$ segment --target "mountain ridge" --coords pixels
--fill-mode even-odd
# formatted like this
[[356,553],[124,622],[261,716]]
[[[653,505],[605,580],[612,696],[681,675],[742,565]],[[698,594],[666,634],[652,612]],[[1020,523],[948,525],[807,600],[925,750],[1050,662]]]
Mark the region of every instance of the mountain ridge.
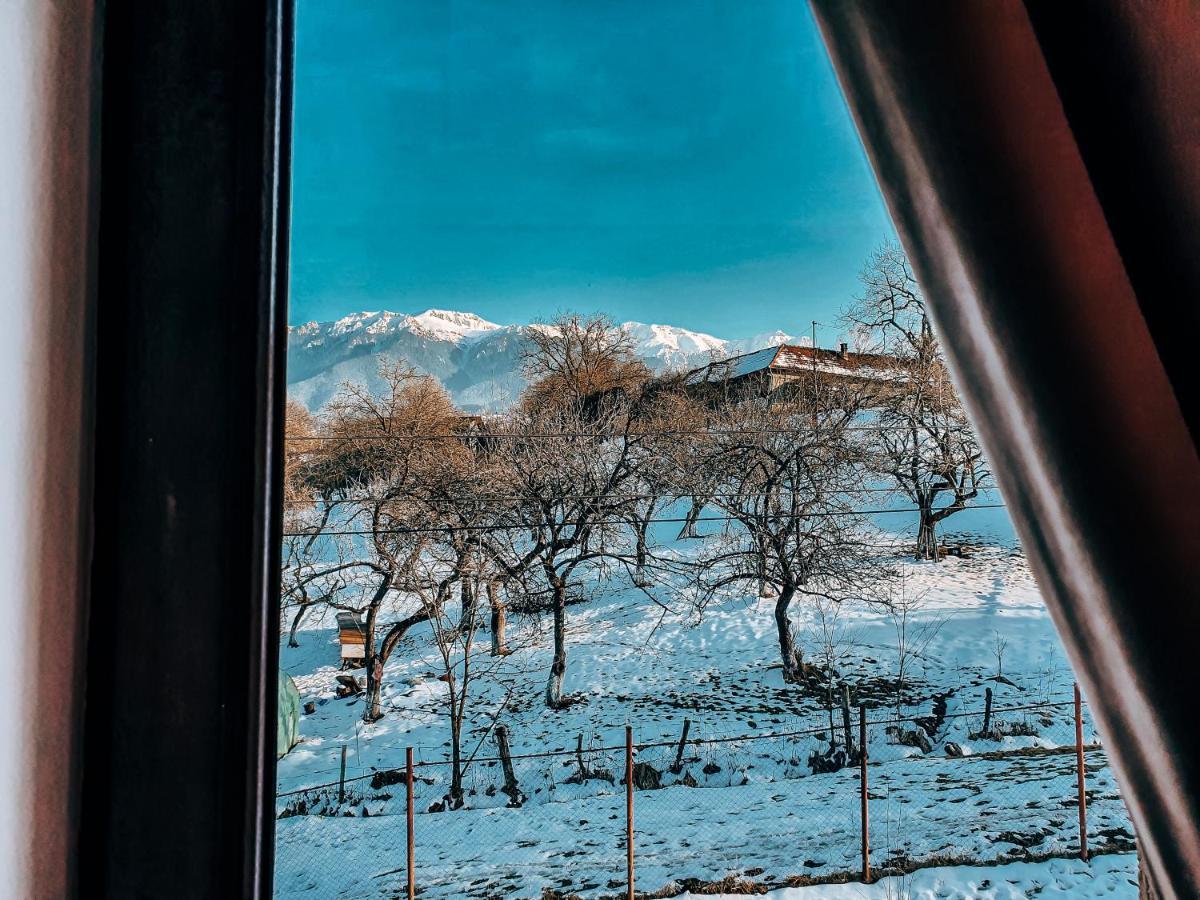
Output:
[[[288,394],[313,411],[325,406],[344,382],[360,383],[372,388],[380,387],[377,369],[379,357],[402,360],[419,371],[439,379],[463,411],[476,413],[499,412],[513,403],[527,383],[521,374],[521,350],[529,325],[498,324],[466,311],[429,309],[415,315],[385,310],[355,312],[329,322],[312,321],[288,327]],[[631,337],[637,354],[655,373],[689,370],[720,358],[785,343],[809,343],[808,339],[777,331],[744,339],[727,339],[677,326],[629,321],[616,326]]]

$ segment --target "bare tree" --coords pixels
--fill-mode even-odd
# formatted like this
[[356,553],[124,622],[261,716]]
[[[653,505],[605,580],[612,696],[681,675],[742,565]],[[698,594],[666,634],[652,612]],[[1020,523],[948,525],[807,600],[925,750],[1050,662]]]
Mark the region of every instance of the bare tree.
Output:
[[[836,734],[835,709],[838,704],[838,687],[847,687],[839,672],[850,657],[851,648],[858,642],[857,632],[848,627],[843,616],[844,604],[816,595],[811,603],[817,625],[817,657],[824,682],[826,706],[831,734]],[[848,751],[852,745],[851,737],[847,732],[845,742]]]
[[927,594],[923,592],[913,592],[909,590],[906,577],[902,574],[888,586],[885,605],[892,623],[896,652],[895,702],[898,719],[903,717],[904,695],[913,663],[922,657],[946,621],[943,617],[927,619],[920,615],[926,608]]
[[992,653],[996,660],[997,666],[996,677],[999,678],[1003,677],[1003,660],[1008,644],[1008,640],[997,629],[993,629]]
[[916,505],[919,515],[916,557],[936,561],[938,557],[937,525],[966,507],[989,482],[989,474],[977,439],[950,378],[920,290],[904,252],[898,245],[885,245],[871,257],[860,276],[864,291],[844,316],[860,347],[888,356],[892,376],[877,384],[872,404],[875,409],[875,468]]
[[324,423],[296,401],[288,400],[285,413],[284,532],[281,608],[293,611],[287,641],[289,647],[299,647],[297,633],[303,620],[313,607],[332,604],[346,586],[349,569],[340,566],[345,560],[337,557],[342,545],[321,539],[351,487],[345,468],[330,453]]
[[[289,581],[292,592],[344,573],[347,578],[371,578],[374,585],[359,602],[347,601],[338,608],[349,608],[365,616],[367,688],[364,720],[374,721],[382,716],[381,691],[384,665],[397,644],[413,626],[428,620],[429,608],[424,605],[384,625],[380,617],[400,600],[395,592],[412,583],[412,573],[429,551],[434,530],[429,527],[428,507],[420,502],[434,485],[446,480],[455,471],[471,465],[472,450],[463,435],[465,422],[438,383],[399,364],[384,361],[379,365],[383,388],[377,393],[358,385],[346,384],[331,402],[322,425],[320,447],[307,462],[306,477],[322,501],[307,550],[320,561]],[[442,590],[448,592],[458,576],[453,574]]]
[[681,376],[665,376],[643,386],[637,392],[628,392],[630,428],[636,431],[639,439],[632,446],[632,477],[629,482],[629,502],[620,506],[620,514],[628,523],[633,536],[634,567],[630,574],[634,585],[645,591],[654,586],[649,574],[652,568],[664,569],[663,560],[653,552],[649,529],[658,515],[686,496],[686,485],[678,478],[670,447],[678,436],[697,431],[703,424],[703,410],[688,396]]
[[570,585],[580,570],[606,559],[615,560],[629,557],[622,545],[624,517],[628,504],[628,486],[634,484],[634,448],[641,438],[628,430],[628,418],[619,412],[583,414],[578,407],[562,405],[552,409],[512,416],[507,439],[499,443],[508,457],[507,469],[514,499],[507,512],[509,528],[503,538],[487,537],[484,545],[509,585],[524,585],[528,591],[535,575],[542,577],[546,586],[542,604],[552,612],[554,652],[545,697],[547,707],[554,709],[564,706],[563,685],[567,664],[567,608]]
[[429,625],[441,670],[439,678],[446,686],[445,705],[450,727],[451,763],[451,783],[446,799],[448,808],[455,809],[462,807],[464,796],[463,785],[464,759],[462,742],[464,724],[468,714],[471,686],[477,675],[477,665],[479,654],[475,644],[481,614],[477,604],[469,603],[454,612],[450,603],[452,584],[469,584],[475,594],[483,584],[481,568],[476,563],[485,557],[481,552],[462,553],[463,530],[441,532],[407,574],[402,586],[404,593],[416,599],[419,611]]
[[538,323],[528,329],[523,355],[524,374],[532,382],[521,399],[525,409],[544,409],[561,404],[579,409],[610,392],[636,388],[649,378],[649,369],[635,356],[632,338],[605,316],[586,317],[576,313],[564,313],[547,323]]
[[552,612],[554,652],[544,700],[550,709],[564,706],[563,685],[567,664],[566,610],[570,585],[581,568],[620,558],[621,527],[631,513],[630,491],[635,484],[637,446],[644,439],[632,429],[631,398],[640,396],[649,372],[634,355],[630,339],[606,318],[564,314],[551,323],[533,327],[525,353],[525,373],[533,380],[515,410],[490,442],[494,460],[510,495],[503,529],[486,535],[481,544],[505,587],[524,587],[526,601],[536,600],[535,576],[545,580],[544,605]]
[[756,584],[760,596],[773,596],[776,627],[785,681],[801,681],[805,666],[789,614],[795,597],[821,597],[835,602],[854,597],[866,598],[881,566],[866,519],[857,508],[862,480],[861,451],[850,428],[858,412],[852,398],[843,396],[818,408],[799,398],[749,401],[713,412],[710,433],[677,442],[678,470],[696,484],[692,495],[707,498],[708,505],[730,521],[720,534],[709,537],[697,564],[697,601],[702,607],[738,583]]
[[287,537],[284,542],[283,565],[281,592],[281,611],[293,610],[288,634],[287,647],[299,647],[297,635],[300,626],[305,617],[314,607],[335,606],[338,598],[348,585],[348,570],[327,571],[330,567],[328,559],[318,559],[311,556],[310,549],[320,533],[315,531],[311,534]]

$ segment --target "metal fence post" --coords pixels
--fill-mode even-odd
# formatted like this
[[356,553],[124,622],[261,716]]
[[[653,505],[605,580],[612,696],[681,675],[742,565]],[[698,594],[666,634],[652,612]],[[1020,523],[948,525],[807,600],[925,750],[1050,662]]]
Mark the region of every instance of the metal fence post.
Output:
[[635,895],[634,880],[634,867],[633,800],[634,796],[633,773],[633,751],[632,726],[626,725],[626,732],[625,775],[626,781],[626,814],[627,860],[627,900],[634,900]]
[[1085,777],[1085,765],[1083,740],[1082,699],[1077,681],[1074,685],[1074,698],[1077,768],[1077,780],[1080,856],[1082,860],[1087,861],[1089,857],[1087,838]]
[[867,727],[866,712],[867,708],[864,703],[860,708],[860,734],[859,738],[860,764],[861,829],[862,882],[869,883],[871,879],[869,849],[868,785],[867,762],[868,755],[867,748]]
[[414,783],[413,752],[410,746],[406,751],[406,780],[407,826],[407,894],[408,900],[415,900],[415,871],[414,867],[415,853],[414,810]]

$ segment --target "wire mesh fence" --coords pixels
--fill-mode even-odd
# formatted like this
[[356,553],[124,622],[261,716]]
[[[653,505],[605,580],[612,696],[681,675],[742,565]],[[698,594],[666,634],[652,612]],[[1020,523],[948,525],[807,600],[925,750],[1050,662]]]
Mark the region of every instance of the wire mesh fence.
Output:
[[[1003,737],[1034,730],[1039,718],[1072,713],[1070,700],[906,719],[881,709],[838,713],[786,732],[727,735],[686,719],[674,734],[639,743],[629,729],[627,743],[602,744],[581,734],[573,750],[508,753],[507,733],[491,744],[493,755],[460,762],[418,760],[411,767],[281,793],[278,798],[276,892],[279,897],[408,897],[421,897],[540,898],[670,897],[691,890],[755,893],[767,888],[880,877],[928,865],[1002,862],[1133,849],[1132,828],[1099,745],[1004,747]],[[943,739],[952,732],[971,735],[968,747]],[[1076,735],[1083,738],[1083,709],[1076,707]]]

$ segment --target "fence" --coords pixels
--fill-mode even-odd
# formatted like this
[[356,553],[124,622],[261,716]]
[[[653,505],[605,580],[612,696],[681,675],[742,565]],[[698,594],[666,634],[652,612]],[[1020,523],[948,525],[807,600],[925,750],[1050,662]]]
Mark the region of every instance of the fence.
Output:
[[[630,727],[624,743],[593,748],[580,737],[574,750],[509,754],[504,730],[497,735],[498,756],[473,759],[462,782],[463,808],[448,812],[451,768],[445,761],[408,761],[406,768],[280,794],[276,879],[278,897],[473,897],[606,898],[669,897],[691,890],[755,893],[767,888],[876,878],[929,865],[1000,862],[1132,849],[1132,830],[1100,746],[1083,744],[1083,708],[1077,692],[1071,700],[913,718],[900,718],[865,707],[816,727],[763,735],[716,735],[687,720],[673,738],[638,744]],[[979,752],[1005,735],[1027,734],[1055,716],[1074,716],[1074,745]],[[946,734],[957,717],[971,745],[927,746],[931,734]]]

